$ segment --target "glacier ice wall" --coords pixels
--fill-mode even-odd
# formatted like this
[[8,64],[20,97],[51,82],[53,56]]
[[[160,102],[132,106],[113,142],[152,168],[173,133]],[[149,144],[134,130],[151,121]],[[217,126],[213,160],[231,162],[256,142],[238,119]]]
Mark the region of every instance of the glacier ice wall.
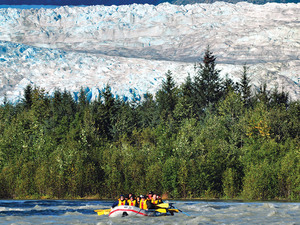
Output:
[[223,76],[227,75],[238,81],[244,63],[248,64],[253,84],[257,86],[265,82],[271,87],[276,86],[290,92],[292,99],[300,98],[299,75],[300,61],[300,4],[281,4],[271,3],[263,5],[257,5],[246,3],[231,4],[222,2],[217,2],[213,4],[198,4],[178,6],[165,3],[157,6],[143,5],[70,7],[66,6],[52,9],[18,9],[12,8],[0,9],[0,97],[6,93],[8,98],[14,101],[19,99],[24,87],[29,83],[43,87],[51,93],[57,88],[69,90],[76,93],[81,87],[89,87],[94,97],[107,84],[111,85],[115,94],[122,95],[130,95],[130,89],[134,90],[139,94],[156,91],[168,69],[172,71],[174,76],[178,83],[182,82],[189,72],[192,76],[194,63],[200,61],[208,44],[217,57],[219,67]]

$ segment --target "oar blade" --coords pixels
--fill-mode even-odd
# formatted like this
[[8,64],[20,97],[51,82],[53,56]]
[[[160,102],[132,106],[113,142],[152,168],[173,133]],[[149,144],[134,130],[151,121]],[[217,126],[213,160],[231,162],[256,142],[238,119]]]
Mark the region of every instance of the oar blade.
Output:
[[108,215],[110,212],[111,211],[104,211],[104,215]]
[[166,209],[170,212],[173,212],[178,213],[179,211],[179,210],[175,208],[170,208],[172,209]]
[[98,217],[99,216],[104,215],[104,212],[102,210],[101,212],[97,212]]
[[94,210],[94,212],[98,213],[96,214],[100,216],[103,215],[108,215],[111,210],[112,209],[100,209],[98,210]]
[[167,209],[161,208],[154,210],[161,213],[167,213]]
[[169,203],[162,203],[160,204],[156,205],[161,208],[169,208]]

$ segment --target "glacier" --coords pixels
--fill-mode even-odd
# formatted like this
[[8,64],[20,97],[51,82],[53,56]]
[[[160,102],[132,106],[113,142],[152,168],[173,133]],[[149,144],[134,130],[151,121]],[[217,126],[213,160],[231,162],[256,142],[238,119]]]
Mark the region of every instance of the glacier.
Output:
[[194,64],[200,61],[208,44],[217,58],[217,68],[221,70],[221,77],[227,76],[236,81],[240,79],[245,62],[249,68],[249,73],[254,89],[267,82],[269,88],[276,88],[289,92],[291,99],[300,99],[300,4],[290,3],[286,4],[272,3],[259,5],[243,2],[233,4],[222,2],[209,4],[174,5],[167,3],[157,5],[137,4],[117,6],[95,6],[22,9],[18,8],[0,8],[0,102],[4,102],[4,96],[13,103],[21,100],[25,86],[31,84],[43,88],[51,94],[57,89],[70,91],[76,96],[81,87],[85,88],[92,100],[96,98],[106,85],[110,85],[115,96],[123,96],[142,95],[147,92],[154,93],[158,90],[167,70],[171,70],[178,85],[183,82],[188,74],[195,75]]

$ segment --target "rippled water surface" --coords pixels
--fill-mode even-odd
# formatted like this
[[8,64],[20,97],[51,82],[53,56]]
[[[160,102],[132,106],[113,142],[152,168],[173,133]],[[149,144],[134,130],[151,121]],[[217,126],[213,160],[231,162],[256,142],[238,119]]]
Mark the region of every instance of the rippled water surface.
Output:
[[108,218],[108,215],[99,216],[92,210],[110,208],[112,201],[90,201],[46,200],[0,200],[0,224],[92,224],[183,224],[300,224],[300,203],[272,202],[243,202],[221,201],[172,201],[177,208],[181,209],[185,213],[178,213],[173,216],[163,217],[142,217]]

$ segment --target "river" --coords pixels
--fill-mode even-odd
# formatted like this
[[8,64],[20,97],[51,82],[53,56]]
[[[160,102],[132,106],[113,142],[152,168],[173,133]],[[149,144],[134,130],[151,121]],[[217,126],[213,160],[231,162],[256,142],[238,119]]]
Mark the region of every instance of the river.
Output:
[[0,225],[17,224],[95,224],[99,225],[106,224],[112,225],[113,224],[179,224],[300,224],[300,203],[282,202],[248,202],[226,201],[173,201],[175,206],[185,213],[178,213],[173,216],[163,217],[140,217],[108,218],[108,215],[99,216],[92,210],[110,208],[112,201],[82,200],[0,200]]

